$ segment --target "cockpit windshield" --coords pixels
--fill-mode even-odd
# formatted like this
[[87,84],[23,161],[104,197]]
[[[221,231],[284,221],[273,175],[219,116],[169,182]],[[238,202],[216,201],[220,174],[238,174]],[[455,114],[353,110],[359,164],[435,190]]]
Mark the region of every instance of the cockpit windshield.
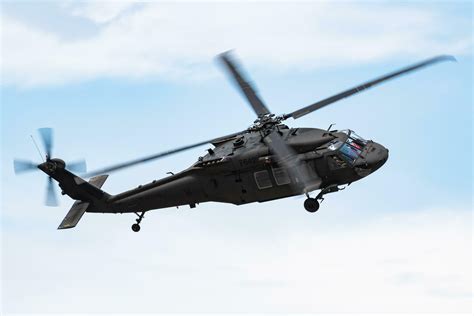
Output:
[[359,156],[367,143],[365,139],[361,137],[354,132],[350,130],[344,130],[340,131],[348,135],[347,140],[343,142],[337,139],[331,142],[328,148],[330,150],[339,151],[342,157],[348,162],[352,164]]
[[368,142],[365,139],[358,135],[352,130],[349,130],[348,129],[344,130],[338,131],[345,134],[349,137],[362,143],[365,145]]
[[350,131],[349,137],[358,142],[364,145],[368,142],[363,138],[361,137],[353,131]]

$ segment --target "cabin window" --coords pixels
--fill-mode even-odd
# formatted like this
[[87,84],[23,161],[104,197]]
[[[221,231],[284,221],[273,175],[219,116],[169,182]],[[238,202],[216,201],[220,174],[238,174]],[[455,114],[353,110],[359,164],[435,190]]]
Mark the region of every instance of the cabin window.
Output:
[[284,168],[272,168],[272,171],[276,181],[277,185],[285,185],[290,183],[291,181],[289,176],[287,172]]
[[256,183],[259,189],[264,189],[272,187],[270,176],[267,170],[262,170],[264,171],[255,172],[254,175]]

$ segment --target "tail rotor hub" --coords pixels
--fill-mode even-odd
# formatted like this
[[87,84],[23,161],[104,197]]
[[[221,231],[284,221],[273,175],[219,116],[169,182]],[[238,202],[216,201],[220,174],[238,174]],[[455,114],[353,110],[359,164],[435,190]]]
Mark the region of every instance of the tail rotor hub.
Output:
[[49,172],[54,173],[55,173],[55,170],[56,172],[57,167],[56,163],[55,163],[51,161],[47,161],[46,164],[46,168]]

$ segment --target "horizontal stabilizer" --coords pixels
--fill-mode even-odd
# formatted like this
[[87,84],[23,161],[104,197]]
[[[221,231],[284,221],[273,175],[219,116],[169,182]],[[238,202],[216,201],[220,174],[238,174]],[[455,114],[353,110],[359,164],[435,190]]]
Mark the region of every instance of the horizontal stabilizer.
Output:
[[75,227],[87,209],[90,204],[89,202],[77,201],[76,201],[71,208],[59,226],[58,229],[66,229]]
[[[57,229],[66,229],[75,227],[78,223],[91,204],[90,202],[77,200],[73,205]],[[105,182],[109,175],[100,175],[91,178],[88,182],[79,177],[75,177],[75,181],[77,185],[81,186],[90,193],[94,193],[99,194],[99,196],[104,194],[101,188]]]

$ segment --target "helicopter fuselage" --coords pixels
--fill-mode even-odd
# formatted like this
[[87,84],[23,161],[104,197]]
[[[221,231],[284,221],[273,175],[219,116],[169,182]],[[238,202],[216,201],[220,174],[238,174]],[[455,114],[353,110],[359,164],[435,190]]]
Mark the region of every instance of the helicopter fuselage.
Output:
[[[170,176],[109,197],[101,207],[90,208],[87,212],[111,212],[116,213],[141,212],[156,209],[186,205],[193,207],[200,203],[211,201],[236,204],[237,205],[255,202],[263,202],[302,194],[308,191],[299,190],[297,185],[301,180],[286,172],[279,162],[262,140],[263,136],[260,130],[248,132],[213,144],[216,148],[208,149],[208,153],[189,168],[179,173]],[[277,127],[283,139],[297,154],[302,164],[301,168],[313,184],[310,191],[354,182],[366,176],[380,167],[388,159],[388,150],[374,142],[351,137],[352,132],[330,131],[313,128],[289,128],[283,124]]]

